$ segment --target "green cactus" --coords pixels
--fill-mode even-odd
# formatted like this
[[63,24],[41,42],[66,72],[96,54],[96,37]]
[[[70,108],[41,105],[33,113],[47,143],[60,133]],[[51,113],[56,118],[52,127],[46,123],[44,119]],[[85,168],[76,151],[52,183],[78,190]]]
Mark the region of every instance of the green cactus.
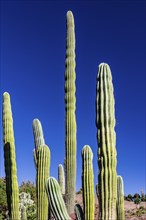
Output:
[[65,180],[64,173],[64,169],[62,165],[63,164],[59,164],[58,169],[58,183],[59,183],[62,195],[66,194],[65,193]]
[[76,204],[74,208],[74,211],[76,216],[76,220],[84,220],[84,217],[82,209],[80,205],[78,204]]
[[97,86],[96,112],[96,122],[98,133],[97,132],[98,148],[98,162],[99,172],[98,176],[99,192],[99,200],[100,212],[99,219],[106,220],[112,219],[115,220],[116,218],[116,210],[117,188],[117,177],[116,166],[117,162],[116,155],[116,136],[114,128],[115,126],[115,112],[114,105],[115,105],[113,92],[112,77],[111,73],[110,68],[107,63],[100,64],[98,69]]
[[94,208],[95,204],[94,199],[94,179],[93,166],[92,162],[93,158],[93,154],[91,149],[90,146],[86,145],[85,145],[82,150],[82,181],[83,195],[83,199],[84,215],[84,219],[87,220],[94,220]]
[[15,150],[15,144],[13,126],[13,121],[11,107],[10,96],[6,91],[3,95],[3,133],[4,153],[5,166],[6,180],[6,186],[7,200],[9,215],[10,220],[18,220],[20,219],[19,214],[19,193],[17,177],[16,159]]
[[21,220],[27,220],[27,215],[26,208],[23,204],[23,207],[21,209]]
[[53,215],[55,219],[56,220],[71,220],[71,219],[68,214],[66,208],[61,192],[60,187],[56,179],[52,177],[49,177],[46,183],[46,189],[48,196],[48,198],[50,206],[51,212]]
[[48,212],[48,200],[46,190],[46,185],[45,185],[48,178],[50,174],[50,151],[47,145],[42,145],[37,148],[37,172],[36,183],[37,201],[37,218],[38,220],[40,219],[47,220],[48,218],[49,213]]
[[69,214],[73,213],[74,209],[75,194],[76,188],[76,118],[75,114],[76,106],[76,100],[75,93],[76,89],[75,82],[76,77],[75,68],[75,40],[74,23],[74,19],[73,15],[71,11],[67,11],[67,18],[66,25],[67,29],[66,40],[66,59],[65,64],[66,68],[65,73],[65,103],[66,117],[65,121],[66,127],[66,138],[65,142],[66,150],[66,176],[66,203]]
[[124,205],[124,187],[123,180],[121,176],[117,176],[117,219],[120,220],[125,220]]

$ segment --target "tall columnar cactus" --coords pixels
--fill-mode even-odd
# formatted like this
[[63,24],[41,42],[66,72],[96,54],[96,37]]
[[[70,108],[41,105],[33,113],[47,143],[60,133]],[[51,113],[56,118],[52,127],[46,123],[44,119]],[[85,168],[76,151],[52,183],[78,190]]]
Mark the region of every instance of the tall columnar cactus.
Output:
[[117,177],[116,166],[117,162],[116,155],[116,136],[114,128],[115,126],[115,110],[114,106],[115,104],[114,99],[111,70],[107,63],[100,64],[98,69],[97,86],[96,112],[96,123],[98,131],[97,135],[98,145],[98,163],[99,171],[98,175],[99,193],[99,200],[100,212],[99,219],[106,220],[110,219],[115,220],[116,218],[116,210],[117,188]]
[[37,219],[39,220],[44,219],[42,220],[47,220],[48,218],[49,213],[48,212],[48,200],[46,190],[46,182],[50,174],[50,151],[47,145],[42,145],[37,148],[37,174],[36,181],[37,199]]
[[48,219],[49,212],[48,214],[48,200],[45,187],[45,183],[48,178],[50,174],[50,151],[47,145],[45,145],[44,137],[41,123],[38,119],[34,119],[33,122],[33,130],[35,147],[34,152],[34,158],[36,169],[37,174],[36,177],[36,186],[37,204],[37,219],[41,219],[46,220]]
[[84,220],[84,217],[82,209],[80,205],[78,204],[76,204],[74,208],[75,213],[76,217],[76,220]]
[[59,183],[62,195],[66,194],[65,193],[65,182],[64,169],[62,165],[63,164],[59,164],[58,169],[58,183]]
[[90,146],[86,145],[85,145],[82,150],[82,179],[83,197],[84,215],[84,219],[87,220],[94,220],[94,205],[95,207],[94,198],[94,181],[93,166],[92,162],[93,158],[93,154],[91,149]]
[[3,133],[4,153],[5,166],[6,180],[6,185],[7,201],[9,214],[9,218],[12,220],[19,220],[19,193],[17,177],[16,159],[15,150],[15,144],[13,126],[13,121],[11,107],[10,96],[6,91],[3,95]]
[[48,196],[51,212],[56,220],[71,220],[71,219],[68,214],[66,208],[61,192],[60,187],[56,179],[52,177],[49,177],[46,183],[46,188]]
[[74,19],[73,15],[71,11],[68,11],[67,14],[66,29],[67,27],[66,42],[66,59],[65,64],[66,68],[65,73],[65,96],[66,122],[66,139],[65,143],[66,147],[66,196],[66,203],[68,212],[71,214],[74,210],[75,193],[76,189],[76,118],[75,114],[76,106],[76,100],[75,93],[76,89],[75,82],[76,77],[75,68],[75,40],[74,23]]
[[117,219],[119,220],[123,220],[125,219],[124,206],[124,187],[123,180],[121,176],[117,176]]

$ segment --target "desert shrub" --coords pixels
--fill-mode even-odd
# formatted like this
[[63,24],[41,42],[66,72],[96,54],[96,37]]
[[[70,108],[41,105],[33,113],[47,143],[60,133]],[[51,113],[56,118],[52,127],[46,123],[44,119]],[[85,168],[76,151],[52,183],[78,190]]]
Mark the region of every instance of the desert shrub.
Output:
[[33,183],[29,181],[25,182],[22,182],[19,188],[19,193],[23,192],[28,193],[30,194],[31,198],[34,202],[36,205],[36,188],[34,184],[35,183]]

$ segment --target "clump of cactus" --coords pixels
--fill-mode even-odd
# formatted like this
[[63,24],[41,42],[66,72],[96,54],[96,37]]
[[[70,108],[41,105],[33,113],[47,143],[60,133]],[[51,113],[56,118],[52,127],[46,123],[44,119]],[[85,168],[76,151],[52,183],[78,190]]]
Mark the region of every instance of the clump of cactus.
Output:
[[6,91],[3,95],[3,133],[4,153],[5,164],[6,182],[6,187],[7,201],[9,214],[9,218],[12,220],[19,220],[19,193],[17,177],[16,159],[15,148],[15,142],[14,137],[13,122],[11,106],[10,96]]
[[84,215],[84,219],[87,220],[95,219],[94,218],[94,205],[95,207],[94,198],[94,181],[93,166],[92,162],[93,158],[93,154],[91,149],[90,146],[86,145],[85,145],[82,150],[82,179],[83,197]]
[[75,194],[76,184],[76,118],[75,114],[76,106],[76,100],[75,93],[76,89],[75,82],[76,77],[75,68],[75,40],[74,23],[74,19],[73,15],[71,11],[67,11],[66,26],[67,30],[66,37],[66,55],[65,68],[66,66],[65,73],[65,103],[66,117],[65,121],[66,125],[66,137],[65,144],[66,156],[65,160],[66,182],[66,201],[67,209],[70,214],[73,213],[74,209]]
[[71,219],[67,212],[66,208],[61,192],[60,187],[56,179],[52,177],[49,177],[46,184],[46,189],[48,196],[51,212],[56,220],[71,220]]
[[117,176],[117,219],[119,220],[123,220],[125,219],[124,206],[124,185],[123,180],[121,176]]
[[98,147],[98,166],[99,170],[98,179],[99,199],[100,213],[99,218],[103,220],[116,219],[116,211],[117,189],[117,177],[116,166],[117,162],[116,155],[117,155],[116,150],[116,136],[114,128],[115,126],[115,110],[114,106],[115,104],[113,90],[112,77],[111,73],[110,68],[107,63],[100,64],[98,69],[97,84],[97,88],[96,111],[96,123],[98,131],[97,135]]
[[64,169],[62,164],[59,164],[58,169],[58,182],[60,186],[60,189],[63,196],[65,193],[65,182]]

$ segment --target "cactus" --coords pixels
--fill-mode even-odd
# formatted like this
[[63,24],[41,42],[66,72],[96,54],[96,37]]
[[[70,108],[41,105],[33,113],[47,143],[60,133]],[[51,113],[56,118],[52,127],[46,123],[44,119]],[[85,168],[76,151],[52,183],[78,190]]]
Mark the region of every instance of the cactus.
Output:
[[10,96],[6,91],[3,95],[3,133],[4,153],[5,166],[6,180],[6,185],[7,201],[9,214],[9,218],[12,220],[19,220],[19,193],[17,177],[16,159],[15,150],[15,144],[13,126],[13,121],[11,107]]
[[47,145],[42,145],[37,148],[37,174],[36,181],[37,199],[37,218],[38,220],[40,219],[47,220],[48,218],[48,200],[46,190],[46,185],[45,185],[48,178],[50,174],[50,151]]
[[83,199],[84,215],[84,219],[87,220],[94,220],[94,205],[95,207],[94,200],[94,181],[93,166],[92,162],[93,158],[93,154],[91,149],[90,146],[86,145],[85,145],[82,150],[82,181],[83,195]]
[[75,39],[74,24],[74,20],[73,15],[71,11],[67,11],[67,20],[66,25],[67,29],[66,40],[66,59],[65,64],[66,68],[65,73],[65,104],[66,116],[65,120],[66,128],[66,138],[65,142],[66,150],[65,148],[66,158],[66,176],[65,174],[66,180],[66,203],[69,214],[73,213],[74,209],[75,194],[76,188],[76,118],[75,114],[76,106],[76,100],[75,93],[76,89],[75,82],[76,77],[75,68]]
[[112,219],[115,220],[116,218],[116,210],[117,188],[117,177],[116,166],[117,162],[116,155],[116,136],[114,128],[115,126],[115,120],[114,97],[113,92],[112,77],[111,73],[110,68],[107,63],[100,64],[98,69],[97,86],[96,112],[96,122],[98,133],[97,132],[98,148],[98,163],[99,171],[98,175],[99,193],[99,202],[100,212],[99,219],[106,220]]
[[65,193],[65,180],[64,173],[64,169],[62,165],[63,164],[59,164],[58,169],[58,183],[59,183],[62,195],[66,194]]
[[60,187],[56,179],[52,177],[49,177],[46,183],[46,189],[48,196],[48,198],[50,206],[51,212],[56,220],[71,220],[71,219],[68,214],[66,209],[64,201],[62,196],[61,193]]
[[27,215],[26,208],[23,204],[23,207],[21,209],[21,220],[27,220]]
[[117,219],[119,220],[123,220],[125,219],[124,208],[124,187],[123,180],[121,176],[117,176]]
[[80,205],[78,204],[76,204],[74,208],[75,213],[76,217],[76,220],[84,220],[84,217],[82,209]]

